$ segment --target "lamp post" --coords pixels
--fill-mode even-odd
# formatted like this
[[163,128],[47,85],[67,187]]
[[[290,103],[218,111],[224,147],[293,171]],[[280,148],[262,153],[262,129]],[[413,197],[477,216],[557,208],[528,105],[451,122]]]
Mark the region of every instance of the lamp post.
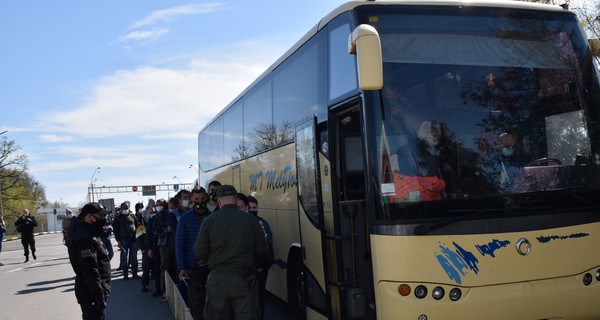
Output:
[[[3,219],[3,211],[2,194],[2,177],[0,174],[0,219]],[[2,135],[7,132],[9,132],[6,130],[1,132],[0,131],[0,135]]]
[[96,174],[97,173],[98,173],[101,168],[99,167],[97,167],[94,171],[91,177],[90,182],[90,189],[89,187],[90,192],[88,196],[90,202],[94,202],[94,189],[93,191],[94,186],[93,185],[95,181],[94,178]]

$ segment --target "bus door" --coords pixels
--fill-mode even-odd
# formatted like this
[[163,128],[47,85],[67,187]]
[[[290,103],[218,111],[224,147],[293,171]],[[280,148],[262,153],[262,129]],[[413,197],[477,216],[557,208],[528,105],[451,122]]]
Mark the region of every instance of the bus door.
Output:
[[323,263],[323,234],[321,230],[323,223],[323,215],[320,174],[320,158],[318,149],[317,121],[315,117],[296,126],[295,139],[299,212],[299,218],[301,245],[301,255],[300,259],[294,259],[293,254],[288,261],[288,294],[292,304],[298,306],[298,311],[306,313],[306,319],[325,319],[329,313],[325,291],[326,285]]
[[338,296],[331,294],[330,298],[332,309],[338,303],[342,319],[367,319],[374,318],[374,307],[369,310],[368,305],[374,306],[374,301],[372,272],[366,210],[366,189],[367,183],[364,146],[363,122],[360,104],[360,100],[354,100],[349,104],[331,110],[329,116],[329,136],[330,146],[329,157],[331,164],[331,199],[332,209],[329,214],[325,209],[325,244],[327,255],[326,259],[328,284],[331,292],[336,291]]

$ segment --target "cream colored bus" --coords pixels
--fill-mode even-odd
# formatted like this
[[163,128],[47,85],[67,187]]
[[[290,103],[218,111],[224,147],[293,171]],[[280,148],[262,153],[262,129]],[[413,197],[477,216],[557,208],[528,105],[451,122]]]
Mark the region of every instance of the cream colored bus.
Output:
[[205,186],[215,178],[259,199],[260,214],[273,228],[277,263],[269,273],[268,290],[296,307],[298,314],[309,319],[600,319],[600,88],[593,53],[574,13],[561,7],[514,1],[375,1],[348,1],[325,17],[301,40],[245,90],[199,133],[199,183]]

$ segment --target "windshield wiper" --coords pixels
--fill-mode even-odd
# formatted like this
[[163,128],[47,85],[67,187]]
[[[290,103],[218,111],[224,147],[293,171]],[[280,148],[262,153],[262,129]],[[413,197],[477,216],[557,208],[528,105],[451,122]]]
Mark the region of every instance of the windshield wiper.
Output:
[[425,224],[421,224],[415,227],[413,231],[415,235],[427,235],[431,231],[435,230],[447,225],[479,215],[479,214],[493,212],[503,211],[507,208],[494,208],[490,209],[484,209],[478,210],[470,214],[443,220],[435,223]]
[[571,196],[584,203],[589,205],[594,208],[600,210],[600,204],[585,198],[569,190],[563,190],[565,193]]

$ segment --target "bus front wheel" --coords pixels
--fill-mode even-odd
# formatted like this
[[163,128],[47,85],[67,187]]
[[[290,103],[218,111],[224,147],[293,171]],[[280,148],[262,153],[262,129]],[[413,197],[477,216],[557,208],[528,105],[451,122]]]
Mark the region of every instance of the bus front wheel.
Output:
[[288,271],[288,302],[290,306],[299,319],[304,319],[306,312],[305,287],[305,279],[304,268],[303,264],[301,260],[293,262],[292,266]]

